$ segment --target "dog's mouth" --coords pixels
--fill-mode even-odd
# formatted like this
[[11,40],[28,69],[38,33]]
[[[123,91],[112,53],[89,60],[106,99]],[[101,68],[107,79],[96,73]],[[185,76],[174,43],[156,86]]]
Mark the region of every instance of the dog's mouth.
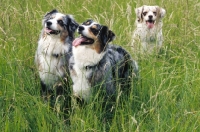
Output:
[[155,24],[155,20],[147,20],[146,23],[149,29],[153,28]]
[[56,35],[60,33],[60,31],[58,30],[53,30],[47,27],[46,26],[45,31],[48,35],[49,34],[56,34]]
[[84,45],[93,44],[94,42],[94,40],[85,36],[81,35],[80,37],[75,39],[72,44],[74,45],[72,46],[76,46],[75,47],[79,45]]

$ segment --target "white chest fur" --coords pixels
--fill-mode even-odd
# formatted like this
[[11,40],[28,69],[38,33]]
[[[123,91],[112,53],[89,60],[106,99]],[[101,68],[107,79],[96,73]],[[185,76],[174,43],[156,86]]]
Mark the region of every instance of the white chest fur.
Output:
[[80,46],[74,47],[73,45],[73,53],[76,66],[77,64],[81,69],[81,67],[90,66],[96,65],[102,58],[103,57],[105,53],[103,52],[99,54],[100,53],[98,53],[93,49],[89,48],[86,46]]
[[160,24],[156,25],[155,27],[151,29],[147,28],[148,27],[144,24],[146,23],[141,23],[143,24],[138,24],[137,27],[136,32],[135,32],[140,38],[142,42],[154,42],[156,41],[158,36],[162,35],[162,25]]
[[[153,51],[155,48],[158,49],[162,46],[162,39],[163,41],[162,32],[162,22],[158,22],[160,23],[156,24],[154,28],[150,29],[147,27],[145,23],[137,23],[137,27],[135,31],[134,30],[132,45],[134,49],[135,52],[144,52],[144,51],[149,53],[153,52]],[[140,45],[141,43],[141,47]]]
[[[35,57],[39,70],[39,74],[41,79],[45,84],[49,85],[53,85],[59,78],[64,76],[65,72],[65,65],[66,61],[64,55],[68,49],[67,43],[66,46],[62,41],[61,43],[60,38],[58,35],[54,35],[50,36],[48,35],[45,37],[40,39],[38,43],[38,47],[37,52]],[[54,56],[55,55],[57,56]]]
[[101,53],[99,54],[94,50],[85,46],[76,46],[78,47],[73,47],[74,64],[73,69],[75,70],[76,74],[76,76],[74,77],[72,77],[74,83],[73,86],[73,91],[75,96],[79,96],[86,100],[86,101],[90,98],[91,94],[91,85],[88,81],[86,76],[88,71],[87,71],[85,67],[88,66],[93,66],[99,63],[100,59],[101,60],[105,53]]

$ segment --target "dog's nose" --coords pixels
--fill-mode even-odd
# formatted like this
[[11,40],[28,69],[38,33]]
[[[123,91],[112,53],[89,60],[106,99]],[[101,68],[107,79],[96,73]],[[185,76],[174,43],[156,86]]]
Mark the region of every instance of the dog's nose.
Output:
[[150,20],[151,19],[154,17],[151,15],[148,16]]
[[84,27],[83,26],[79,26],[78,31],[80,32],[84,30]]
[[47,26],[51,26],[52,24],[53,23],[48,21],[46,22]]

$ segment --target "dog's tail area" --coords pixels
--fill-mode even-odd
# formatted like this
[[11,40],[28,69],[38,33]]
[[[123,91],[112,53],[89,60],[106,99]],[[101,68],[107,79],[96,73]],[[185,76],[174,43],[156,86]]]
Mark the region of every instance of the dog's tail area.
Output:
[[112,57],[111,57],[113,61],[111,62],[113,67],[113,77],[116,78],[116,83],[119,83],[122,90],[123,91],[129,93],[128,90],[129,92],[131,88],[136,86],[138,78],[139,78],[139,69],[138,65],[136,61],[132,59],[131,55],[124,49],[120,46],[114,45],[110,45],[109,49],[112,50],[109,52],[112,52]]
[[123,61],[121,65],[123,66],[123,71],[121,71],[123,76],[124,73],[124,76],[122,77],[131,77],[138,78],[139,76],[139,68],[138,64],[131,56],[126,50],[119,46],[120,47],[117,47],[116,51],[120,54],[121,54],[123,59],[122,59]]

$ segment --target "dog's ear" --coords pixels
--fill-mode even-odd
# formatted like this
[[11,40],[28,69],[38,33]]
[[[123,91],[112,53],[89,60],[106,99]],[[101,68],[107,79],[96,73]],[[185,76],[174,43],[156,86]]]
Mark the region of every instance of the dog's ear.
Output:
[[55,9],[53,9],[53,10],[45,14],[44,18],[49,18],[52,14],[57,13],[59,12]]
[[136,8],[135,11],[137,19],[138,22],[142,22],[142,14],[144,6],[143,6]]
[[166,12],[166,10],[162,8],[160,8],[160,17],[163,18],[165,16]]
[[53,14],[59,12],[55,9],[51,11],[47,13],[46,13],[42,21],[42,25],[44,26],[44,24],[51,16]]
[[107,26],[102,26],[100,31],[99,36],[101,41],[104,46],[113,40],[114,40],[115,36],[115,34],[110,30],[109,30]]
[[156,8],[158,12],[159,17],[162,18],[165,16],[166,12],[166,10],[165,9],[158,6],[156,6]]
[[74,34],[79,25],[74,19],[71,15],[67,15],[66,14],[65,19],[64,21],[68,24],[66,24],[69,35],[69,36],[74,37]]

